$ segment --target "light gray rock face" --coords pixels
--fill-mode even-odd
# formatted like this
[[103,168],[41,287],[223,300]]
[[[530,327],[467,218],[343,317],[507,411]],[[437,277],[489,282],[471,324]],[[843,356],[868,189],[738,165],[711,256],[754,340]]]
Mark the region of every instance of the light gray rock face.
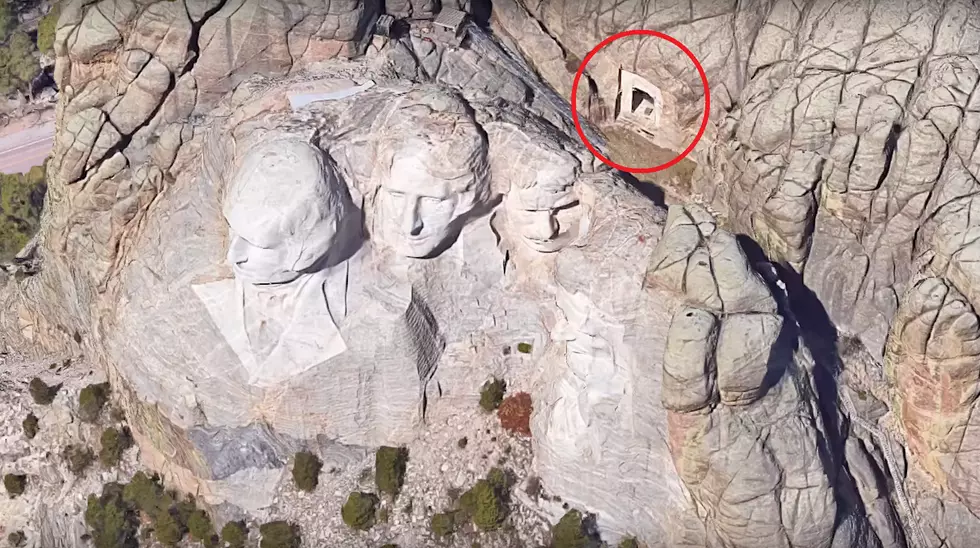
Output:
[[[610,10],[591,4],[495,2],[496,22],[560,92],[566,92],[555,52],[584,55],[596,35],[633,23],[671,29],[701,57],[714,84],[714,120],[699,156],[695,188],[725,222],[698,205],[662,207],[645,198],[620,175],[595,166],[535,77],[477,48],[457,47],[411,33],[395,41],[375,40],[354,60],[377,3],[357,2],[69,2],[58,29],[59,129],[41,245],[43,271],[3,292],[2,323],[35,344],[53,344],[65,332],[106,368],[123,401],[148,464],[213,505],[232,503],[252,512],[267,506],[284,460],[299,447],[314,448],[329,462],[353,463],[371,447],[416,439],[431,406],[476,406],[480,384],[493,375],[532,395],[535,467],[549,491],[596,516],[607,541],[633,534],[650,547],[902,547],[906,541],[905,476],[876,435],[859,439],[838,407],[837,353],[808,328],[815,323],[789,270],[775,271],[738,232],[754,235],[766,252],[803,272],[833,318],[871,345],[895,317],[891,363],[940,387],[948,378],[935,368],[953,356],[963,396],[952,413],[945,402],[923,402],[913,385],[900,383],[895,394],[917,461],[934,454],[940,472],[948,454],[934,427],[967,407],[974,326],[967,305],[948,305],[949,335],[927,333],[920,318],[938,306],[931,290],[897,301],[913,271],[924,268],[961,303],[972,295],[970,200],[950,187],[932,195],[936,222],[899,223],[924,199],[903,189],[932,188],[930,134],[957,131],[937,121],[901,131],[894,150],[889,102],[861,101],[852,127],[812,99],[793,105],[834,78],[863,78],[879,69],[844,66],[831,52],[864,37],[825,30],[856,15],[837,5],[800,11],[792,3],[621,4]],[[647,41],[607,52],[634,60],[626,69],[658,84],[675,141],[697,126],[702,98],[682,58]],[[868,267],[856,291],[830,272],[873,262],[861,252],[826,251],[854,234],[873,238],[851,248],[883,250],[917,230],[931,255],[895,251],[888,276]],[[926,93],[928,76],[912,72],[889,81],[900,87],[913,80],[921,119],[938,116],[947,96]],[[590,73],[601,101],[614,104],[616,71],[607,63]],[[947,472],[951,491],[971,506],[972,471]],[[882,156],[894,164],[877,187],[867,172]],[[879,44],[916,40],[876,29],[866,31]],[[424,13],[429,2],[386,2],[389,9]],[[930,27],[935,8],[923,4],[913,17]],[[911,344],[942,336],[943,353]],[[804,64],[827,79],[807,80]],[[530,344],[530,354],[504,350]]]
[[[690,181],[689,196],[717,213],[722,227],[752,237],[769,257],[799,271],[812,307],[796,311],[801,320],[823,316],[865,346],[879,373],[869,388],[895,406],[880,424],[891,424],[907,442],[913,465],[928,476],[925,491],[937,486],[945,495],[920,493],[979,510],[972,452],[978,371],[976,360],[976,279],[972,212],[977,178],[980,60],[976,5],[962,0],[940,4],[921,2],[634,2],[608,6],[586,1],[571,9],[557,0],[495,2],[494,27],[511,39],[550,83],[569,96],[573,66],[595,45],[613,33],[632,28],[659,29],[684,42],[701,61],[711,86],[711,123],[693,158],[699,165]],[[635,38],[596,56],[585,72],[598,86],[593,92],[607,103],[618,87],[609,78],[621,68],[637,74],[664,90],[664,115],[690,135],[695,113],[670,111],[670,101],[692,109],[700,97],[690,62],[677,54],[647,55],[666,43],[653,38]],[[692,354],[689,362],[677,361],[676,381],[693,395],[669,403],[688,410],[717,388],[698,380],[694,373],[709,370]],[[677,333],[679,348],[721,333],[700,316]],[[689,272],[676,265],[663,275],[674,287]],[[953,533],[947,542],[960,546],[965,537]],[[880,374],[882,361],[887,364],[888,381]],[[579,95],[590,95],[583,83]]]

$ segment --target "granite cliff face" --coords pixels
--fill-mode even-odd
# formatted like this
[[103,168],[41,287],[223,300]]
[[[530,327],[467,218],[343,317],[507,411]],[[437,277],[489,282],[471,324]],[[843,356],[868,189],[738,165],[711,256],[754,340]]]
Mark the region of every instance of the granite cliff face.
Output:
[[[66,4],[57,29],[58,125],[40,246],[41,273],[6,285],[1,318],[11,346],[73,347],[103,366],[120,394],[145,457],[174,483],[216,507],[264,508],[289,453],[307,447],[340,463],[370,447],[416,440],[430,410],[474,405],[481,382],[494,375],[531,394],[534,465],[548,490],[591,512],[608,541],[633,534],[649,546],[970,547],[980,527],[973,417],[980,371],[972,245],[980,33],[971,26],[977,9],[967,3],[718,2],[594,4],[494,1],[487,31],[473,26],[461,48],[424,21],[436,8],[433,2],[77,1]],[[639,27],[662,30],[684,41],[703,64],[711,84],[710,127],[684,170],[658,178],[674,202],[669,208],[642,195],[628,177],[593,162],[546,85],[568,98],[577,61],[609,33]],[[604,114],[616,106],[622,69],[657,85],[663,101],[662,132],[646,145],[670,152],[694,135],[705,100],[686,56],[639,38],[607,50],[588,66],[578,106],[605,133],[611,150],[632,150],[635,135]],[[408,34],[391,39],[369,35],[379,11],[413,19]],[[522,342],[529,353],[504,352]]]

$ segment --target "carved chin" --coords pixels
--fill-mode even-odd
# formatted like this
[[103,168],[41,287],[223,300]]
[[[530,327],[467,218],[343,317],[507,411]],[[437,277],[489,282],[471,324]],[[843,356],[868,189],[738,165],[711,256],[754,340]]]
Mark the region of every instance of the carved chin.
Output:
[[408,237],[400,237],[396,247],[400,253],[408,257],[415,258],[424,258],[432,254],[439,246],[442,241],[438,238],[430,236],[416,238]]
[[265,284],[278,284],[287,283],[292,281],[299,277],[299,273],[291,271],[280,270],[278,271],[254,271],[237,264],[232,266],[233,271],[236,278],[244,282],[256,285]]

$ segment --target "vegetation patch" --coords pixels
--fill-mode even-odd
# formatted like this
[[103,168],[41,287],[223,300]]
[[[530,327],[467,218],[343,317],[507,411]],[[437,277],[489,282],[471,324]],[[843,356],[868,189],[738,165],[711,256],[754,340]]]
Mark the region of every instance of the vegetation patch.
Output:
[[480,395],[480,407],[489,414],[498,409],[502,402],[506,391],[506,382],[501,379],[494,378],[484,383],[481,388]]
[[131,504],[125,501],[123,495],[123,486],[117,483],[110,483],[103,486],[102,496],[90,495],[88,499],[84,519],[92,537],[93,543],[96,548],[137,548],[139,544],[136,534],[139,526],[139,519]]
[[[40,224],[40,218],[47,187],[45,181],[45,167],[36,166],[25,174],[0,174],[0,262],[10,262],[38,231]],[[8,94],[10,86],[19,87],[24,84],[18,80],[12,84],[9,78],[5,80],[3,72],[9,68],[3,61],[5,56],[9,57],[13,53],[5,50],[0,44],[0,94]],[[37,72],[37,64],[31,56],[30,77]]]
[[9,533],[7,539],[8,545],[13,548],[20,548],[26,545],[27,538],[24,532],[20,530]]
[[108,468],[116,466],[119,462],[125,450],[132,446],[133,442],[130,432],[127,428],[118,429],[111,427],[105,429],[102,434],[100,440],[100,447],[99,458],[102,465]]
[[474,524],[482,530],[489,531],[497,529],[502,523],[506,515],[506,511],[503,499],[501,495],[488,480],[482,479],[460,497],[460,510],[467,516],[471,518]]
[[409,453],[407,448],[382,446],[376,451],[375,466],[375,482],[379,491],[396,497],[403,485]]
[[27,439],[33,439],[39,431],[39,421],[37,416],[32,413],[29,413],[22,422],[22,427],[24,434]]
[[228,548],[244,548],[248,537],[248,530],[244,521],[233,521],[225,524],[221,531],[221,539]]
[[525,392],[521,392],[512,396],[505,398],[497,410],[498,418],[502,427],[510,432],[527,437],[531,437],[530,424],[530,419],[533,408],[531,398],[529,394]]
[[208,515],[205,511],[198,509],[194,509],[190,514],[187,520],[187,526],[189,534],[195,539],[199,541],[206,547],[211,548],[219,545],[219,541],[214,529],[213,523]]
[[638,541],[634,538],[625,538],[618,544],[618,548],[640,548]]
[[79,416],[82,421],[92,423],[97,421],[105,405],[108,401],[110,386],[108,383],[101,383],[87,386],[80,392],[78,400],[78,412]]
[[351,492],[348,497],[342,508],[342,518],[345,524],[353,529],[360,530],[368,530],[375,524],[375,512],[379,501],[378,497],[371,493],[357,492]]
[[552,541],[551,548],[588,548],[599,545],[598,540],[588,532],[582,513],[574,509],[570,509],[552,529]]
[[529,354],[532,352],[533,348],[531,344],[526,342],[522,342],[517,344],[517,349],[519,353],[525,354]]
[[[39,405],[49,405],[51,404],[62,385],[48,385],[41,378],[35,377],[29,382],[29,391],[34,402]],[[0,188],[1,193],[3,188]]]
[[81,476],[90,465],[91,465],[95,458],[93,451],[89,448],[81,445],[72,444],[65,447],[63,454],[65,460],[70,471],[77,476]]
[[167,508],[161,508],[153,518],[154,532],[157,540],[167,546],[176,546],[182,539],[187,530],[185,526],[181,521],[176,514],[175,509]]
[[299,529],[296,525],[283,521],[273,521],[260,526],[260,536],[261,534],[260,548],[300,548],[301,544],[301,539]]
[[455,512],[445,512],[443,513],[438,513],[433,515],[430,522],[430,530],[437,538],[444,538],[450,536],[455,530]]
[[124,486],[123,497],[126,502],[131,504],[139,511],[150,517],[157,515],[162,508],[168,508],[173,501],[167,495],[157,475],[148,476],[140,470],[133,477],[129,483]]
[[25,90],[33,78],[39,71],[39,66],[34,54],[35,44],[28,34],[18,30],[13,32],[0,34],[0,38],[3,38],[3,44],[0,48],[0,94],[6,95],[16,90]]
[[318,478],[323,465],[319,458],[310,452],[304,451],[296,453],[294,460],[294,465],[292,471],[292,477],[297,488],[303,491],[310,492],[314,491],[318,484]]
[[22,474],[17,474],[9,473],[4,475],[3,482],[9,498],[14,498],[24,493],[27,481],[27,476]]
[[60,15],[61,9],[60,3],[55,3],[47,14],[42,18],[38,24],[37,37],[36,41],[38,50],[42,53],[53,53],[53,48],[58,20]]

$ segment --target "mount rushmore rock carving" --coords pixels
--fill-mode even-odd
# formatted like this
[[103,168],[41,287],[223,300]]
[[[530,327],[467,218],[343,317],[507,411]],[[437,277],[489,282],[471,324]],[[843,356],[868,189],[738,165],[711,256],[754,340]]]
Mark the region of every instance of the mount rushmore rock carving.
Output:
[[[649,546],[816,547],[972,546],[979,528],[974,459],[977,364],[973,240],[978,58],[976,7],[964,2],[711,2],[618,4],[496,1],[489,22],[493,37],[522,55],[536,74],[511,70],[471,44],[458,47],[414,35],[370,39],[375,2],[102,2],[68,2],[57,28],[58,123],[37,276],[5,283],[2,319],[10,346],[73,347],[99,360],[122,395],[141,449],[172,483],[214,505],[234,504],[249,512],[264,507],[290,451],[329,443],[346,451],[414,439],[432,406],[470,405],[487,377],[502,376],[533,396],[532,437],[536,470],[550,491],[591,512],[608,540],[634,534]],[[540,77],[568,98],[574,62],[610,33],[636,26],[659,29],[684,41],[702,61],[712,85],[711,123],[688,180],[662,179],[691,204],[664,207],[645,198],[620,174],[597,167],[556,108],[539,93]],[[701,98],[677,56],[638,41],[610,51],[586,72],[601,103],[615,105],[621,69],[657,85],[665,105],[660,117],[679,142],[700,114]],[[398,2],[387,11],[412,16],[435,10],[429,2]],[[520,340],[532,343],[530,356],[506,356],[499,350]]]

